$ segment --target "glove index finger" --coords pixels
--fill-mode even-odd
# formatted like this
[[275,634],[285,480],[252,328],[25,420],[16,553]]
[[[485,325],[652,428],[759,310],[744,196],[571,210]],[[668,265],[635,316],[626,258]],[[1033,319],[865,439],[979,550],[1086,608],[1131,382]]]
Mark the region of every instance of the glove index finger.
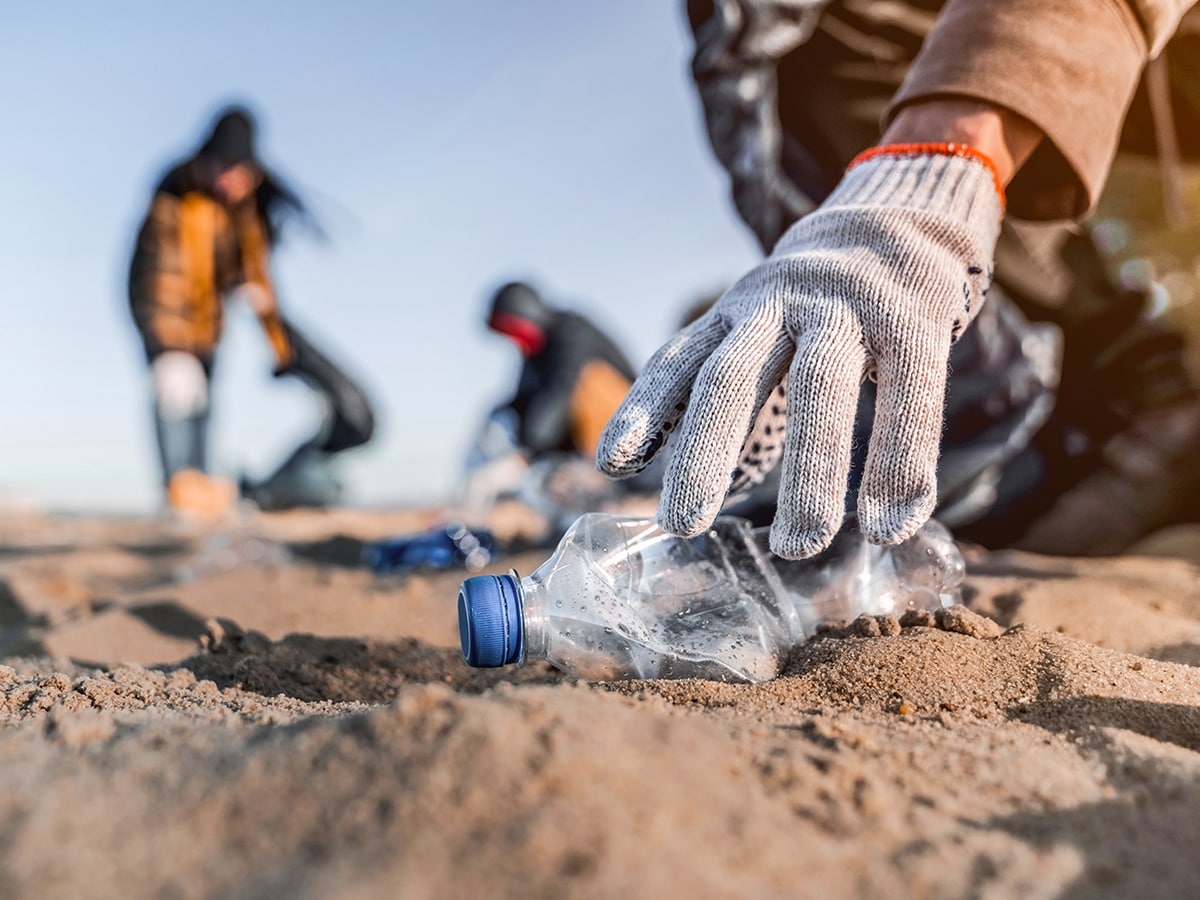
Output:
[[630,477],[642,471],[656,456],[683,415],[697,374],[709,356],[724,339],[726,329],[718,317],[707,314],[679,332],[652,356],[603,431],[596,453],[596,464],[599,471],[613,478]]
[[667,472],[657,518],[663,529],[684,536],[696,535],[711,524],[726,497],[741,450],[757,413],[784,374],[793,349],[792,340],[775,316],[767,314],[746,318],[736,326],[700,370]]

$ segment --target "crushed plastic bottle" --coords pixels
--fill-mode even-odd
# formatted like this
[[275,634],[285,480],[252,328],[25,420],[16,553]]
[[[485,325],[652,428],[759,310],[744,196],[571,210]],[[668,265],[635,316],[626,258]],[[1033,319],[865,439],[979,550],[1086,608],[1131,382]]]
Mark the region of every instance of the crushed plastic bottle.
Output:
[[465,660],[474,667],[498,667],[542,658],[570,674],[590,680],[686,678],[759,682],[775,677],[790,648],[812,634],[819,623],[853,618],[861,613],[902,615],[908,609],[936,609],[956,602],[965,567],[951,536],[940,524],[930,521],[911,539],[897,546],[871,546],[858,532],[843,531],[828,550],[812,560],[788,561],[769,554],[767,529],[754,530],[743,518],[719,517],[707,533],[688,540],[667,533],[649,519],[590,513],[579,518],[564,536],[553,556],[531,575],[476,576],[463,582],[458,599],[460,636]]
[[412,535],[380,541],[367,545],[363,552],[364,562],[377,574],[405,574],[422,569],[439,570],[462,567],[474,572],[488,564],[495,551],[495,539],[487,529],[469,528],[460,524],[451,524]]

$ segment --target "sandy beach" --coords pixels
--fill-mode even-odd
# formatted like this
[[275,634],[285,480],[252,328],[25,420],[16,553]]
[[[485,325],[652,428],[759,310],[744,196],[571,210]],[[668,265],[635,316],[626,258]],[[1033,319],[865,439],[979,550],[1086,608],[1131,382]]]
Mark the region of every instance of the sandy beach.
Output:
[[[865,619],[797,647],[780,678],[757,687],[698,681],[577,684],[541,664],[505,671],[472,671],[461,661],[453,603],[462,572],[379,579],[357,564],[362,542],[425,527],[432,511],[260,515],[222,536],[150,521],[45,516],[29,511],[0,516],[0,897],[618,897],[1183,897],[1200,889],[1200,526],[1154,535],[1121,559],[1077,560],[968,549],[966,603],[920,625]],[[488,571],[531,571],[544,552],[498,558]]]

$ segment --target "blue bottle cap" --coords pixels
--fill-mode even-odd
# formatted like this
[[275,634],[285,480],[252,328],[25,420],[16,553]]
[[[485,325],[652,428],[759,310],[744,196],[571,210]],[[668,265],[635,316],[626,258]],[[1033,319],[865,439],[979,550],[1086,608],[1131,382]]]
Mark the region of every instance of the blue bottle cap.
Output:
[[466,579],[461,585],[458,600],[458,615],[462,651],[467,663],[474,667],[497,667],[515,663],[520,659],[523,648],[523,621],[519,582],[514,575],[485,575]]

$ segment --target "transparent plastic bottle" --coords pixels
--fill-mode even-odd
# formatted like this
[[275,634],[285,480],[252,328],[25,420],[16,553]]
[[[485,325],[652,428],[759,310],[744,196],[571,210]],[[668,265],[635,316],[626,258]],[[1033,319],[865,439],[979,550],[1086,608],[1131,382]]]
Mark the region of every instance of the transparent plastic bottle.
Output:
[[635,678],[699,678],[759,682],[775,677],[789,649],[814,631],[819,622],[852,618],[863,613],[900,615],[908,609],[936,609],[955,602],[965,566],[947,530],[932,521],[910,540],[893,548],[870,545],[856,532],[844,530],[830,549],[810,561],[787,561],[769,554],[766,529],[755,530],[740,518],[719,517],[707,533],[688,540],[665,533],[650,519],[590,513],[579,518],[565,534],[553,556],[526,579],[513,574],[474,577],[464,581],[457,601],[463,656],[471,666],[496,667],[541,658],[578,677],[596,680]]

